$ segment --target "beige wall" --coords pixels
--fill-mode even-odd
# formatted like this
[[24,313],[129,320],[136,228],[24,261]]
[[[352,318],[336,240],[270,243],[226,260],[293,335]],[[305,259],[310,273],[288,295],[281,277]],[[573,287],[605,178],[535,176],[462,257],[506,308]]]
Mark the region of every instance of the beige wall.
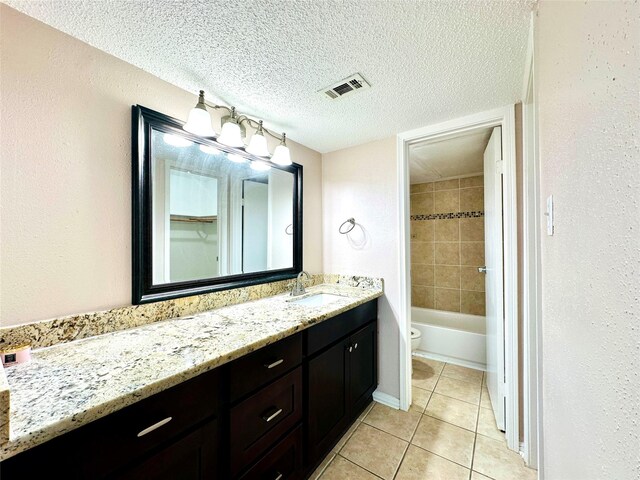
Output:
[[410,190],[411,234],[411,286],[413,306],[485,316],[485,275],[478,272],[478,267],[484,265],[484,217],[478,214],[484,213],[483,176],[446,180],[433,183],[412,184]]
[[[401,300],[399,290],[399,199],[396,154],[396,139],[393,137],[323,155],[323,263],[326,272],[384,277],[385,295],[379,302],[379,390],[394,397],[399,398],[399,325],[398,311]],[[349,236],[338,234],[338,228],[348,217],[354,217],[359,226]]]
[[[140,104],[178,118],[184,118],[197,99],[193,93],[182,90],[122,61],[0,4],[0,39],[1,43],[0,194],[0,325],[4,326],[70,314],[129,305],[131,301],[131,166],[131,104]],[[304,268],[312,272],[320,272],[322,268],[321,154],[290,141],[292,158],[304,167]]]
[[549,237],[542,231],[542,322],[544,479],[549,480],[633,480],[640,476],[640,243],[640,7],[639,2],[563,2],[541,1],[538,9],[535,50],[542,205],[549,194],[554,196],[555,234]]

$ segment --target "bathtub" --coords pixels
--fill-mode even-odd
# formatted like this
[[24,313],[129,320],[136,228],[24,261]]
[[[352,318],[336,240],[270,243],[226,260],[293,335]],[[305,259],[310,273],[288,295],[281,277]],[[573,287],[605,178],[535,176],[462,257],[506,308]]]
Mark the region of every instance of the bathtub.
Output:
[[480,316],[415,307],[411,307],[411,325],[422,333],[421,342],[416,354],[430,358],[473,368],[486,370],[486,329],[485,316]]

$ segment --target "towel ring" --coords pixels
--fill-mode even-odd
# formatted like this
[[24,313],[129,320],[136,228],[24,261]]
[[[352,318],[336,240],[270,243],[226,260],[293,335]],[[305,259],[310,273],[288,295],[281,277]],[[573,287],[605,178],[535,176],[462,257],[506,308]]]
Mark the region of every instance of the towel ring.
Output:
[[[339,226],[339,233],[342,234],[346,234],[352,231],[355,227],[356,223],[354,218],[349,218]],[[351,224],[351,227],[347,230],[343,230],[343,228],[347,223]]]
[[285,228],[285,233],[288,235],[293,235],[293,228],[292,224],[290,224],[286,227]]

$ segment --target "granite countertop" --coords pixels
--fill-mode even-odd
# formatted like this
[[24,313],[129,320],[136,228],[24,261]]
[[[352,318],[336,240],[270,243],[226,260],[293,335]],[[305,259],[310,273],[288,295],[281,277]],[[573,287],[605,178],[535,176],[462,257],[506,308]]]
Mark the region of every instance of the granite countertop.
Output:
[[293,304],[288,293],[175,319],[163,321],[131,329],[83,339],[33,351],[31,362],[5,369],[10,395],[10,440],[0,446],[0,461],[5,459],[203,373],[382,295],[381,282],[357,287],[336,284],[323,284],[307,289],[307,296],[314,293],[331,293],[345,297],[327,305],[314,307]]

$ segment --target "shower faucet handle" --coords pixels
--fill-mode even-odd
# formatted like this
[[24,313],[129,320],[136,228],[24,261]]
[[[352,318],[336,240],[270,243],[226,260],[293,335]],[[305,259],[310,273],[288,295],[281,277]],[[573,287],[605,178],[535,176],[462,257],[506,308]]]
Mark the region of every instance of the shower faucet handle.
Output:
[[487,271],[487,267],[485,266],[481,266],[483,267],[478,267],[478,272],[481,273],[485,273],[486,275]]

